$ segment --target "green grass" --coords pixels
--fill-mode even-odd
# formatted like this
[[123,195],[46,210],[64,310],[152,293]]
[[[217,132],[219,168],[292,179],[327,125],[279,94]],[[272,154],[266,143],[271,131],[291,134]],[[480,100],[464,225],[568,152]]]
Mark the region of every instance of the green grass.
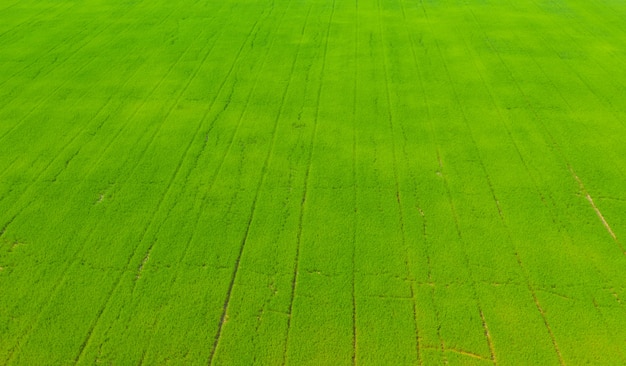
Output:
[[626,4],[612,0],[400,0],[328,1],[310,0],[57,1],[13,0],[0,4],[0,364],[31,365],[59,364],[370,365],[448,364],[473,365],[537,365],[626,364],[626,258],[624,249],[626,234],[626,98]]

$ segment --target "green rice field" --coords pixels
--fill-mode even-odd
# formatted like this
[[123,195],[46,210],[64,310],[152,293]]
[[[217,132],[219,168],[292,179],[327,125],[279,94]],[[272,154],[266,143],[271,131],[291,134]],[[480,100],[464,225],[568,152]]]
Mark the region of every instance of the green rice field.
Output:
[[617,0],[6,0],[0,2],[0,365],[626,365],[626,2]]

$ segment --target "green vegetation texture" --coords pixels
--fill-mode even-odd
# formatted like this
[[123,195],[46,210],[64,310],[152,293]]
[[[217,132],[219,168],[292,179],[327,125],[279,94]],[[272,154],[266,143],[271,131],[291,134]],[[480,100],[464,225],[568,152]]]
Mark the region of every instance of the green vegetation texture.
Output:
[[542,365],[626,365],[626,2],[615,0],[47,0],[4,0],[0,5],[0,365],[106,364],[293,365]]

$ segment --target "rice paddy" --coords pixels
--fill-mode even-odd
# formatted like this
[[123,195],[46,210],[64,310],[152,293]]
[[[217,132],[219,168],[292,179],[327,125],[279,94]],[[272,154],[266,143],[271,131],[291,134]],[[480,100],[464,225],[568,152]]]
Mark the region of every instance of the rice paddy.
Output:
[[607,0],[241,0],[207,1],[5,0],[0,7],[0,365],[104,364],[317,365],[626,365],[626,143],[626,2]]

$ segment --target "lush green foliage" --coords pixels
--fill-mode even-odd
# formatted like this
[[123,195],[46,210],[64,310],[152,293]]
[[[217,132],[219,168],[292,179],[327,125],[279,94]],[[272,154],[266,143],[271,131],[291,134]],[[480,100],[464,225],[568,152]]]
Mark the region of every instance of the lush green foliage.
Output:
[[626,2],[610,0],[223,0],[110,0],[6,0],[0,6],[0,364],[276,364],[309,365],[500,364],[626,364],[626,238],[626,25]]

